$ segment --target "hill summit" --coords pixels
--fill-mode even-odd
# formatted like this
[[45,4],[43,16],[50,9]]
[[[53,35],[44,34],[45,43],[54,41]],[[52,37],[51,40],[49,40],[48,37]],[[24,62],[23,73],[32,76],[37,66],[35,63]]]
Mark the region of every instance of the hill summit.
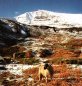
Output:
[[47,26],[61,28],[77,27],[82,27],[82,14],[76,14],[62,13],[55,12],[44,10],[36,10],[38,11],[28,12],[25,13],[15,17],[16,20],[21,23],[29,25],[34,25],[43,26]]

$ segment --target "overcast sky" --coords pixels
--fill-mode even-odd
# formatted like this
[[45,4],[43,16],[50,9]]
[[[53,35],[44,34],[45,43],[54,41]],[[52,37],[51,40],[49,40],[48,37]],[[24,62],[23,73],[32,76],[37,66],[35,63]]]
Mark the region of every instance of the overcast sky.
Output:
[[10,17],[11,18],[21,14],[25,12],[34,11],[39,10],[37,9],[46,10],[57,12],[72,13],[81,13],[82,15],[82,0],[0,0],[0,17]]

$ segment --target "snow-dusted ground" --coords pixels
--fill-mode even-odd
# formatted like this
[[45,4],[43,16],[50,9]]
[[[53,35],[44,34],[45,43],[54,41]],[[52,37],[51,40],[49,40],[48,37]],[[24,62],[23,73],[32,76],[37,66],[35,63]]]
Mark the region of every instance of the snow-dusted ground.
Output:
[[69,66],[75,69],[81,69],[82,72],[82,65],[78,65],[74,64]]
[[[33,68],[38,67],[40,66],[38,65],[33,65],[21,64],[9,64],[7,65],[6,66],[7,70],[0,70],[0,74],[1,73],[8,71],[13,74],[18,75],[22,75],[24,70]],[[70,67],[74,69],[81,69],[82,72],[82,65],[77,65],[75,64],[71,65],[71,64],[67,66]],[[59,65],[55,65],[53,66],[57,66]]]
[[6,65],[6,69],[7,67],[9,72],[10,70],[10,73],[17,75],[22,75],[24,70],[36,67],[39,65],[31,65],[19,64],[8,64],[10,65]]
[[7,70],[0,70],[0,73],[8,71],[13,74],[18,75],[22,75],[24,70],[29,69],[36,67],[38,67],[38,65],[33,65],[21,64],[10,64],[6,65]]

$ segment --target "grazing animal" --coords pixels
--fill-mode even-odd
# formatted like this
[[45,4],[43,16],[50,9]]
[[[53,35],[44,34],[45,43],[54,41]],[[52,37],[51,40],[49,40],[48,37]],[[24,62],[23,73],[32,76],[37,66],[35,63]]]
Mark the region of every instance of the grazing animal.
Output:
[[42,78],[42,76],[46,78],[46,82],[47,84],[48,76],[49,74],[51,79],[52,79],[54,72],[53,68],[50,64],[46,63],[44,64],[43,62],[41,65],[40,63],[39,70],[39,82]]

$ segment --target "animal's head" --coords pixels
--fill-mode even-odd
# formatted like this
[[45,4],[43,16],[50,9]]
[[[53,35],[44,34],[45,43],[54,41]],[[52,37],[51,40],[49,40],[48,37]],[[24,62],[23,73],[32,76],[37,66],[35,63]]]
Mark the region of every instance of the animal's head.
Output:
[[49,65],[50,64],[46,63],[45,62],[44,69],[48,69]]
[[44,69],[48,69],[48,70],[52,76],[54,73],[54,72],[53,68],[51,64],[45,63],[44,68]]

